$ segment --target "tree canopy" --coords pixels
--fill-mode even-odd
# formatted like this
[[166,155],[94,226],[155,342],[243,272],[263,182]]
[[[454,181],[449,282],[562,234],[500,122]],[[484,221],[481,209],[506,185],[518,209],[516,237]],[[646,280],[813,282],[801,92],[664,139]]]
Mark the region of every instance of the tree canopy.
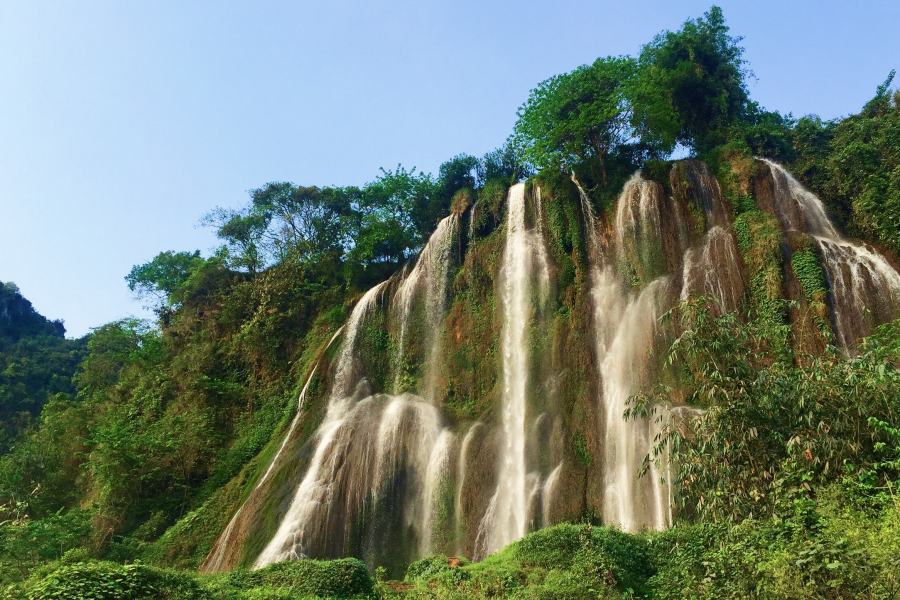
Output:
[[723,142],[728,127],[747,117],[749,102],[746,79],[750,74],[743,59],[743,49],[738,45],[742,38],[730,36],[722,10],[714,5],[702,18],[687,21],[678,32],[666,31],[656,36],[653,41],[643,47],[638,58],[638,78],[632,100],[638,118],[656,137],[669,143],[677,141],[697,151],[703,151]]
[[569,73],[555,76],[543,82],[531,92],[529,99],[519,110],[515,129],[519,142],[524,146],[526,155],[538,169],[557,167],[571,168],[575,164],[594,158],[599,163],[604,185],[608,183],[607,164],[609,155],[621,146],[631,141],[635,135],[632,122],[633,110],[627,98],[627,90],[637,66],[635,60],[627,57],[598,58],[593,64],[582,66]]

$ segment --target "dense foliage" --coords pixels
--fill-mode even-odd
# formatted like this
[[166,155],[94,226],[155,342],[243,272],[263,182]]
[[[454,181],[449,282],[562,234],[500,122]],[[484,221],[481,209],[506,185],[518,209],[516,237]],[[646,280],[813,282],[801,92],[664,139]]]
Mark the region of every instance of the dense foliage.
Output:
[[[273,181],[251,192],[246,206],[211,210],[201,222],[214,228],[223,245],[212,256],[167,250],[129,272],[126,285],[158,313],[155,323],[128,319],[99,326],[84,340],[65,340],[63,324],[40,317],[11,283],[0,287],[0,579],[12,597],[183,598],[357,597],[685,597],[708,598],[896,597],[900,590],[900,510],[896,496],[900,466],[900,321],[884,325],[851,358],[828,345],[826,285],[815,250],[801,243],[782,270],[782,239],[772,217],[755,204],[750,184],[756,155],[780,159],[824,200],[828,211],[848,233],[900,254],[900,92],[892,91],[890,76],[859,114],[831,122],[767,111],[749,99],[740,39],[731,36],[720,9],[713,7],[706,15],[657,36],[635,57],[606,57],[540,83],[520,109],[514,133],[503,146],[479,159],[462,153],[441,165],[437,176],[398,166],[360,187],[320,187]],[[273,565],[265,570],[206,577],[156,566],[196,567],[295,412],[298,391],[361,291],[391,275],[422,247],[441,217],[470,210],[473,243],[453,287],[458,299],[447,318],[456,335],[445,360],[457,374],[447,379],[447,412],[472,417],[496,379],[472,367],[494,356],[490,267],[497,262],[502,240],[501,212],[507,186],[538,172],[546,200],[547,241],[564,299],[555,307],[557,328],[589,318],[573,298],[583,295],[586,249],[578,203],[566,194],[573,174],[604,210],[636,168],[669,187],[670,155],[678,145],[710,163],[733,211],[737,242],[749,272],[749,296],[738,313],[715,317],[701,299],[682,304],[667,316],[668,330],[678,333],[661,366],[663,384],[634,398],[633,413],[662,416],[664,406],[687,403],[702,410],[695,418],[673,421],[659,440],[659,450],[671,451],[678,524],[663,534],[626,535],[585,520],[539,531],[478,564],[436,555],[410,565],[404,582],[372,582],[365,565],[353,559]],[[593,463],[591,432],[575,424],[570,439],[573,459],[587,471]],[[573,335],[558,346],[586,361],[587,343]],[[804,300],[789,304],[781,294],[789,276],[796,279]],[[591,391],[573,370],[559,380],[586,397]],[[325,382],[314,377],[311,393],[322,393]]]
[[14,442],[19,432],[29,427],[47,403],[54,398],[67,398],[76,392],[71,379],[78,364],[85,355],[85,341],[66,340],[63,321],[50,321],[35,311],[30,302],[21,295],[13,282],[0,283],[0,454],[5,453]]
[[884,83],[878,87],[874,98],[868,102],[860,113],[841,120],[823,121],[815,116],[804,117],[796,123],[792,135],[797,157],[794,168],[827,203],[831,213],[851,234],[869,239],[900,253],[900,90],[892,91],[890,86],[896,74],[893,70]]

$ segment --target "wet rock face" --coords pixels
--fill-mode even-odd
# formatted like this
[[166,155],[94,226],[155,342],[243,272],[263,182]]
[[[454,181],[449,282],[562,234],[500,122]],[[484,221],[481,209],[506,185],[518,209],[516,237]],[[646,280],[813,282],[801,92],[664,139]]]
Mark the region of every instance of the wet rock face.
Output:
[[688,160],[677,164],[672,173],[673,189],[677,190],[673,197],[678,213],[689,215],[694,222],[694,243],[682,253],[681,298],[686,299],[692,296],[703,296],[713,301],[713,311],[720,315],[737,310],[747,290],[746,268],[738,248],[732,221],[732,210],[725,200],[720,186],[706,164],[695,160]]
[[702,207],[706,218],[707,230],[716,226],[724,226],[730,222],[730,210],[723,198],[720,185],[706,163],[690,159],[683,162],[683,170],[688,183],[688,194],[694,202]]
[[757,161],[757,175],[753,181],[753,189],[754,199],[758,208],[778,218],[778,213],[775,208],[775,183],[771,169],[768,163],[761,161]]

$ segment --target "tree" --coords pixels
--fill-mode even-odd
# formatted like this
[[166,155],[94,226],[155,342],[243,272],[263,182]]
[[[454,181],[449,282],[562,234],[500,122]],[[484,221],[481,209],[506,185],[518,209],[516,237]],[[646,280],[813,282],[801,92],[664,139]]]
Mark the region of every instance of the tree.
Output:
[[543,82],[531,92],[529,99],[517,112],[518,120],[515,126],[515,136],[524,148],[526,156],[537,168],[562,167],[570,170],[577,164],[594,158],[599,164],[604,186],[608,183],[607,163],[609,155],[618,147],[633,140],[635,133],[632,123],[632,108],[627,99],[627,87],[636,70],[636,62],[628,57],[609,57],[597,59],[592,65],[584,65],[569,73],[555,76]]
[[279,260],[284,260],[290,253],[305,259],[314,259],[330,252],[340,251],[346,243],[346,218],[352,214],[351,195],[340,189],[297,186],[287,182],[272,182],[261,188],[251,191],[252,203],[251,212],[263,218],[268,225],[262,237],[267,251]]
[[464,188],[474,189],[476,182],[476,178],[479,162],[477,158],[463,153],[442,164],[439,169],[439,193],[441,201],[440,209],[435,216],[439,219],[447,213],[450,201],[456,192]]
[[201,225],[216,227],[216,235],[225,242],[223,255],[228,259],[229,266],[241,269],[245,267],[252,275],[266,264],[265,248],[260,247],[264,235],[269,225],[270,220],[264,215],[247,208],[240,210],[227,209],[218,207],[201,217]]
[[66,339],[63,321],[51,321],[37,312],[29,301],[20,294],[17,286],[11,282],[0,283],[0,455],[4,454],[16,440],[19,434],[30,426],[50,399],[60,394],[75,394],[71,378],[86,351],[86,341]]
[[656,36],[653,41],[643,47],[638,60],[639,66],[638,76],[630,91],[636,119],[649,134],[667,144],[678,141],[700,152],[723,142],[727,127],[746,116],[749,100],[745,79],[749,73],[742,58],[743,50],[738,44],[742,38],[730,37],[721,8],[714,6],[702,18],[686,21],[679,32],[666,31]]
[[394,171],[381,169],[382,175],[362,188],[359,203],[360,221],[350,258],[363,263],[394,263],[407,258],[424,244],[436,224],[439,212],[439,185],[430,174],[416,171],[415,167],[408,171],[399,164]]
[[125,278],[130,291],[134,292],[140,299],[153,301],[155,310],[160,311],[167,307],[171,307],[175,303],[173,296],[188,280],[195,269],[205,262],[198,250],[194,252],[182,252],[166,251],[159,254],[152,260],[141,265],[135,265]]
[[478,185],[483,186],[488,180],[498,179],[510,184],[516,183],[529,176],[534,172],[528,167],[524,150],[519,144],[515,137],[511,136],[504,145],[486,154],[479,162],[477,167]]

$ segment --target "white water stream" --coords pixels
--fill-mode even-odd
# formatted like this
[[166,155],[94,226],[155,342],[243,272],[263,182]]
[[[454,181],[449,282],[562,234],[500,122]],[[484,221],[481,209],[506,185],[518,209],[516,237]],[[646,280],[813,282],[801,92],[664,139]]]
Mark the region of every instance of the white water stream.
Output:
[[594,310],[595,344],[601,380],[601,408],[604,418],[602,467],[604,480],[603,515],[606,522],[627,531],[635,531],[647,527],[662,529],[668,524],[668,489],[660,483],[660,476],[654,465],[643,479],[638,477],[644,458],[652,449],[651,419],[624,419],[628,398],[638,392],[647,375],[649,350],[652,345],[658,319],[671,288],[670,277],[662,276],[650,282],[640,291],[627,291],[616,266],[629,259],[642,260],[650,250],[651,244],[659,243],[661,218],[654,185],[636,174],[625,186],[618,200],[612,250],[603,255],[603,243],[590,200],[579,186],[588,235],[590,248],[599,249],[592,256],[592,292]]
[[374,308],[376,299],[386,283],[382,282],[369,290],[355,306],[345,328],[345,335],[338,361],[332,395],[325,419],[316,434],[318,441],[315,453],[308,469],[298,488],[290,507],[275,535],[257,559],[254,565],[257,569],[272,563],[287,560],[294,560],[308,555],[313,529],[322,512],[330,510],[338,471],[343,458],[342,447],[349,442],[344,426],[359,407],[350,394],[357,362],[355,353],[358,335],[366,317]]
[[549,273],[544,242],[539,229],[533,230],[526,228],[526,201],[524,184],[516,184],[510,188],[508,196],[506,243],[502,260],[499,295],[502,313],[501,347],[502,357],[502,429],[504,442],[500,458],[497,488],[480,523],[476,548],[479,557],[486,556],[523,537],[527,531],[530,519],[530,500],[531,491],[526,462],[526,410],[529,387],[529,358],[528,341],[529,327],[535,312],[533,305],[533,280],[537,280],[539,299],[546,300],[549,287]]
[[394,310],[400,324],[399,342],[394,369],[394,393],[400,393],[406,347],[415,300],[423,295],[425,316],[424,345],[426,349],[425,364],[421,396],[435,403],[435,387],[440,361],[440,331],[446,308],[448,275],[450,270],[453,245],[459,231],[459,217],[451,215],[442,220],[417,258],[414,266],[398,288],[393,300]]
[[774,185],[774,203],[779,220],[785,230],[802,232],[812,237],[818,246],[830,289],[835,333],[838,344],[847,351],[861,338],[871,333],[873,326],[869,314],[885,319],[900,312],[900,275],[885,258],[869,246],[848,240],[841,235],[827,217],[821,200],[803,186],[781,165],[766,159],[760,159],[772,169]]

